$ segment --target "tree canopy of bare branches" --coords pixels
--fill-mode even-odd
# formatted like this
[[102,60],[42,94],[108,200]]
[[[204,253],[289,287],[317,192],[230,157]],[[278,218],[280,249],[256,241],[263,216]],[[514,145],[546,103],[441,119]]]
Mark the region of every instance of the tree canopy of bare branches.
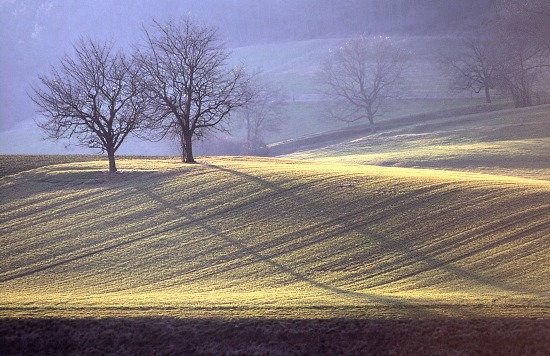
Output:
[[407,58],[406,52],[395,45],[390,38],[381,36],[375,37],[361,36],[350,40],[340,47],[332,51],[324,60],[319,74],[320,82],[325,87],[324,93],[335,98],[327,111],[332,118],[350,122],[367,119],[373,132],[375,128],[375,117],[382,116],[388,99],[396,97],[402,81]]
[[132,62],[122,52],[114,50],[112,44],[98,42],[88,38],[82,38],[73,45],[74,52],[73,56],[64,56],[58,66],[52,66],[49,74],[40,76],[39,80],[41,85],[33,88],[32,99],[39,108],[38,112],[44,115],[47,120],[37,122],[50,138],[56,140],[64,138],[77,140],[81,145],[107,152],[109,160],[109,172],[116,172],[115,153],[122,144],[129,133],[142,128],[145,102],[141,95],[142,91],[135,75]]
[[493,87],[510,94],[516,107],[524,107],[533,105],[537,86],[550,66],[550,1],[546,0],[493,0],[490,22],[474,26],[473,31],[462,37],[462,51],[451,55],[443,56],[443,63],[449,70],[452,88],[460,90],[472,90],[476,92],[485,91],[486,101],[491,102],[489,91]]
[[223,128],[223,124],[230,116],[233,110],[247,103],[253,97],[249,87],[250,78],[242,67],[229,67],[228,62],[229,53],[219,39],[216,28],[196,24],[188,17],[178,21],[170,20],[165,23],[154,21],[152,27],[144,29],[145,43],[136,56],[142,70],[141,75],[148,98],[147,114],[151,128],[161,138],[171,134],[179,140],[183,162],[194,163],[192,144],[194,137],[201,137],[208,129]]
[[485,34],[475,33],[470,35],[463,37],[460,43],[461,47],[460,51],[451,55],[443,54],[441,60],[442,64],[450,73],[450,87],[454,90],[471,90],[476,93],[484,92],[486,103],[492,103],[490,90],[495,88],[496,84],[498,64],[494,44]]
[[286,108],[287,104],[287,96],[281,87],[267,81],[259,79],[255,81],[253,88],[254,97],[249,103],[240,110],[247,135],[247,154],[258,154],[264,149],[265,144],[263,135],[267,132],[276,132],[280,130],[287,116]]

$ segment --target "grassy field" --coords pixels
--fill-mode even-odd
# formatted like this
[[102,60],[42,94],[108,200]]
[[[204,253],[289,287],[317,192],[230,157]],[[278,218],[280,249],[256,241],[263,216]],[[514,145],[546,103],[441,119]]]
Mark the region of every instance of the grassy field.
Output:
[[166,309],[200,314],[203,309],[259,314],[280,309],[303,316],[303,310],[341,309],[377,306],[427,308],[440,305],[474,306],[482,305],[527,307],[533,304],[546,306],[550,287],[547,268],[550,219],[550,186],[548,182],[449,172],[289,162],[285,160],[208,159],[198,165],[186,166],[170,160],[122,160],[119,165],[123,173],[112,175],[103,173],[104,163],[84,162],[48,166],[2,178],[2,270],[0,274],[3,313],[16,315],[41,312],[55,317],[69,312],[94,314],[96,308],[117,314],[122,310],[134,310],[137,314]]
[[[17,350],[18,332],[27,330],[36,318],[66,325],[58,318],[168,318],[181,327],[177,320],[197,320],[198,326],[222,320],[239,328],[255,319],[274,323],[251,327],[260,336],[283,319],[292,320],[291,325],[308,326],[317,337],[329,331],[314,326],[322,320],[331,320],[338,325],[355,325],[359,334],[376,330],[388,320],[415,324],[426,340],[444,324],[454,330],[470,330],[465,325],[476,320],[496,339],[509,339],[540,351],[550,336],[550,203],[550,185],[548,181],[459,172],[292,161],[287,159],[203,158],[198,165],[185,165],[171,159],[120,159],[118,174],[107,174],[104,160],[64,163],[4,174],[0,180],[0,235],[2,239],[0,281],[0,312],[5,342]],[[518,334],[504,332],[521,324],[528,331]],[[445,351],[453,346],[436,343]],[[452,337],[467,338],[459,332]]]
[[496,174],[550,180],[550,160],[549,156],[550,138],[550,120],[548,116],[550,106],[545,105],[528,108],[500,110],[476,114],[434,118],[427,120],[421,120],[421,115],[406,122],[407,118],[402,119],[399,125],[389,130],[382,130],[376,134],[363,133],[359,130],[352,131],[348,137],[341,137],[338,142],[329,142],[322,147],[298,152],[285,156],[289,158],[313,160],[320,162],[331,162],[335,160],[345,163],[421,168],[431,168]]

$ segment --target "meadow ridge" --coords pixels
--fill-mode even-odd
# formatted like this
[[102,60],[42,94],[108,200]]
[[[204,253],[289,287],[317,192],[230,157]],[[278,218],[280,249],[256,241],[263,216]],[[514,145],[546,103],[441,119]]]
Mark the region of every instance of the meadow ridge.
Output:
[[410,354],[452,353],[547,354],[550,350],[550,290],[548,264],[550,253],[550,181],[453,171],[367,166],[335,163],[236,157],[203,157],[197,165],[186,165],[169,158],[119,158],[119,174],[106,174],[106,162],[66,157],[49,157],[43,167],[35,157],[3,156],[0,183],[0,235],[2,239],[0,279],[0,345],[5,355],[51,353],[80,354],[193,354],[214,355],[222,353],[300,355],[387,353]]

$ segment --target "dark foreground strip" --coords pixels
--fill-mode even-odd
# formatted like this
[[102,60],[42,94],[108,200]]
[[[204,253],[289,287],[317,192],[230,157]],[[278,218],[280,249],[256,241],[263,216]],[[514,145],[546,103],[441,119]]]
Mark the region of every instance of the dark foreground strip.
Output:
[[466,354],[476,355],[550,355],[550,319],[504,318],[463,319],[455,318],[413,319],[188,319],[160,318],[60,319],[9,319],[0,319],[0,354],[5,355],[246,355],[367,355],[373,354],[436,355]]

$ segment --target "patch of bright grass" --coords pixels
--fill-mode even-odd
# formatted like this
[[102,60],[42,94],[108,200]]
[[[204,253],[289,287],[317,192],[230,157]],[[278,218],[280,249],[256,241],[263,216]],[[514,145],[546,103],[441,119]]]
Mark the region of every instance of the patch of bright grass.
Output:
[[550,122],[547,116],[549,105],[516,110],[505,110],[462,116],[445,118],[403,127],[391,131],[365,136],[331,145],[323,148],[294,153],[285,157],[296,159],[317,160],[321,162],[330,162],[334,161],[372,165],[423,168],[431,168],[489,173],[503,175],[509,175],[546,180],[550,179],[550,156],[548,150],[550,146]]

